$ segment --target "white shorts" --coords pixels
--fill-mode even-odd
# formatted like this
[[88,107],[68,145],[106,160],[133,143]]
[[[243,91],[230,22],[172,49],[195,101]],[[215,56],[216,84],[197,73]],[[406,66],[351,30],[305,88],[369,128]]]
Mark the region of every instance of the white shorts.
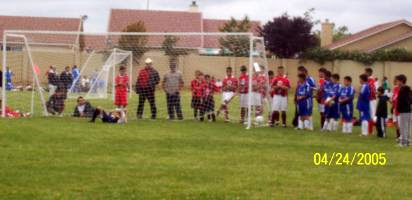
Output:
[[251,101],[251,105],[254,106],[262,106],[262,94],[258,92],[252,92],[251,94],[252,96]]
[[243,108],[248,108],[248,94],[240,94],[239,97],[240,103],[240,107]]
[[376,121],[376,112],[377,100],[371,100],[370,103],[370,115],[372,118],[375,123]]
[[233,92],[223,92],[222,95],[222,104],[225,104],[229,102],[234,97],[235,93]]
[[324,113],[325,111],[325,105],[324,104],[320,104],[319,102],[318,106],[318,110],[320,113]]
[[272,100],[272,105],[271,107],[272,111],[287,111],[288,109],[288,100],[287,96],[275,95],[274,96]]

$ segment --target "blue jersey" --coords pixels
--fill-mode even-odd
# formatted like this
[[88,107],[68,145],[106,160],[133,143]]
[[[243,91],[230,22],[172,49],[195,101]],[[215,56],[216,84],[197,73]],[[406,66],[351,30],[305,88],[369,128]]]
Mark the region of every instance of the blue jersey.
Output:
[[79,77],[80,73],[80,72],[78,68],[73,68],[72,70],[72,74],[73,80],[75,80]]
[[308,76],[306,79],[306,83],[307,83],[310,89],[310,96],[311,98],[313,94],[313,90],[315,90],[317,88],[315,80],[314,81],[313,77]]
[[337,83],[335,83],[334,85],[333,83],[332,90],[332,97],[335,97],[335,101],[336,103],[340,95],[340,92],[342,88],[341,84]]
[[369,101],[371,92],[369,87],[368,84],[363,84],[361,87],[359,94],[357,105],[357,109],[360,111],[367,112],[369,112],[370,108],[370,106]]
[[328,97],[332,97],[333,95],[333,86],[334,86],[332,82],[328,80],[325,80],[323,87],[323,95],[324,97],[322,98],[327,99]]
[[355,93],[354,87],[350,85],[348,86],[343,86],[340,91],[339,94],[339,100],[343,102],[340,102],[340,107],[339,107],[342,118],[347,122],[348,122],[352,121],[353,117],[353,101]]
[[303,99],[298,100],[297,105],[298,103],[298,108],[299,116],[305,116],[310,115],[311,101],[310,103],[311,95],[311,89],[309,85],[310,84],[305,83],[304,84],[300,84],[297,86],[296,95],[298,97]]

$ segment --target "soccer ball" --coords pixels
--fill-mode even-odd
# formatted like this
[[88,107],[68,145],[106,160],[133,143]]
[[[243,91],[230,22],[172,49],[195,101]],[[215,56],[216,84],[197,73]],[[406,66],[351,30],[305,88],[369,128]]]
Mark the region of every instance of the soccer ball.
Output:
[[264,117],[262,116],[258,116],[255,118],[255,122],[258,124],[263,124],[264,122]]

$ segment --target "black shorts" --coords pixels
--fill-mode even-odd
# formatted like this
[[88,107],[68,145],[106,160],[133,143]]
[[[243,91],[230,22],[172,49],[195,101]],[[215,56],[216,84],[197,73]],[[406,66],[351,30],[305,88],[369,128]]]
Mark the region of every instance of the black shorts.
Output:
[[202,98],[200,97],[192,97],[191,107],[194,109],[202,109]]
[[213,96],[209,96],[211,97],[205,97],[203,100],[203,106],[204,112],[214,112],[215,108],[215,104]]

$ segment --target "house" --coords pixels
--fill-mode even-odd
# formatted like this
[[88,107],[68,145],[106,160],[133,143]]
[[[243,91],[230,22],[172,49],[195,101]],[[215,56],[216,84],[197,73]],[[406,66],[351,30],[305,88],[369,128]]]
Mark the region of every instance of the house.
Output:
[[[162,33],[171,32],[204,33],[219,32],[219,27],[225,24],[229,20],[208,19],[204,18],[195,1],[194,0],[187,11],[172,11],[150,10],[113,9],[110,12],[108,32],[121,32],[129,25],[136,22],[141,21],[145,23],[146,32],[158,32]],[[179,37],[176,47],[186,49],[200,51],[200,53],[209,54],[218,54],[220,49],[219,40],[220,36],[189,36],[187,35]],[[148,46],[152,48],[160,48],[164,40],[164,36],[150,36],[148,39]],[[258,34],[257,30],[261,23],[257,21],[252,21],[252,30],[256,35]],[[109,38],[115,43],[117,42],[117,38]]]
[[412,50],[412,23],[406,20],[398,20],[396,21],[388,22],[371,27],[354,34],[348,36],[340,40],[332,42],[332,38],[333,30],[334,25],[328,21],[322,24],[321,39],[321,46],[332,50],[355,51],[372,52],[377,50],[384,49],[403,48],[408,50]]
[[[77,32],[83,30],[83,21],[82,17],[76,18],[47,17],[16,16],[0,16],[0,39],[2,44],[3,36],[3,31],[8,30],[12,30],[55,31],[70,31]],[[41,47],[61,47],[70,48],[78,43],[78,35],[57,35],[35,34],[25,34],[31,46],[40,48]],[[9,37],[7,43],[8,43],[7,48],[16,50],[21,49],[22,45],[22,40],[20,39]]]

